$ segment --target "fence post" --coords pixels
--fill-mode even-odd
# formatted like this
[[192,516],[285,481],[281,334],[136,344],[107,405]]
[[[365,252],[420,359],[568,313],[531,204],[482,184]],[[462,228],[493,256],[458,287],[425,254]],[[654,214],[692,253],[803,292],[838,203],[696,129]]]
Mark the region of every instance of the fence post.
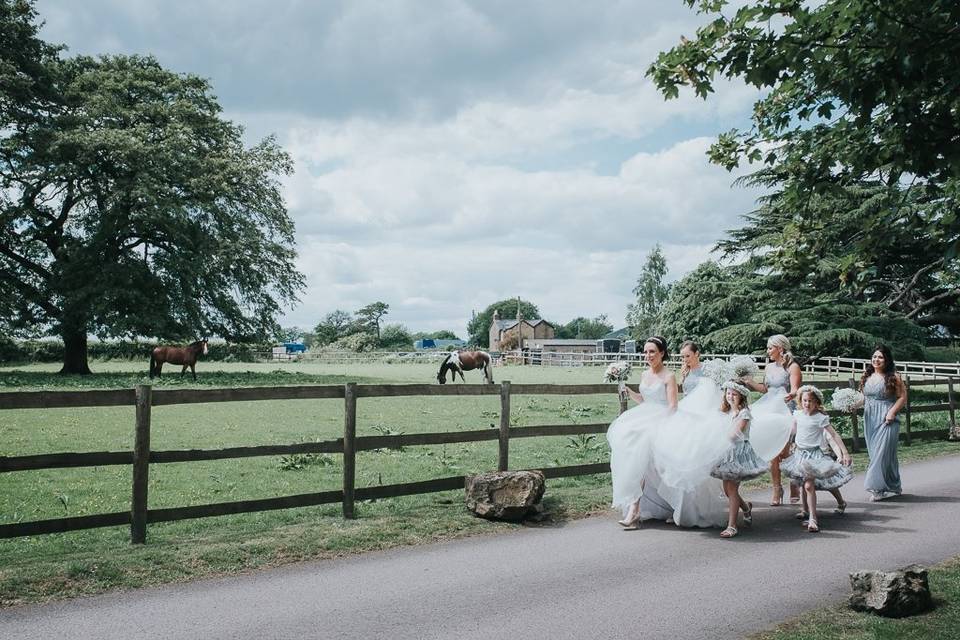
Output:
[[152,387],[148,385],[135,385],[136,409],[135,438],[133,453],[131,516],[131,544],[144,544],[146,540],[147,512],[148,498],[148,480],[150,449],[150,437],[152,394]]
[[501,384],[500,395],[501,405],[499,433],[498,471],[506,471],[508,468],[509,446],[510,408],[510,389],[511,385],[510,381],[503,381]]
[[953,377],[947,377],[948,385],[948,398],[950,422],[950,431],[951,435],[955,433],[956,429],[955,404]]
[[[859,450],[859,431],[857,415],[857,410],[854,410],[851,414],[851,451],[856,454]],[[855,378],[851,377],[848,383],[849,388],[856,389],[857,384]]]
[[356,452],[355,448],[356,428],[356,408],[357,404],[356,391],[357,383],[351,382],[345,384],[343,455],[343,495],[342,512],[345,519],[354,519],[355,474]]
[[628,396],[625,390],[623,393],[618,393],[619,405],[619,413],[622,414],[627,410],[628,404]]
[[911,416],[911,409],[910,386],[909,375],[904,375],[904,382],[907,397],[905,409],[905,422],[906,432],[905,445],[909,447],[912,443]]

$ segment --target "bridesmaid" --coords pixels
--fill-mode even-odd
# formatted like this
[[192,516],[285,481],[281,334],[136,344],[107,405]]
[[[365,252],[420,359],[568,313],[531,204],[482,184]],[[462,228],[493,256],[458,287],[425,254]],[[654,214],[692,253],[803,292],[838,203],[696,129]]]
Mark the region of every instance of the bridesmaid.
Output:
[[[777,334],[768,338],[766,351],[768,356],[768,362],[764,371],[764,383],[758,383],[748,379],[741,381],[750,389],[763,394],[783,388],[786,392],[784,401],[791,414],[797,408],[796,399],[797,393],[802,383],[802,371],[798,363],[794,360],[789,340],[785,335]],[[789,443],[781,453],[770,461],[770,471],[773,488],[772,506],[781,506],[783,498],[783,487],[781,483],[780,462],[789,455]],[[799,487],[790,482],[790,502],[796,505],[800,500]]]
[[700,360],[700,347],[696,342],[689,340],[682,343],[679,353],[683,363],[680,371],[682,390],[684,394],[688,394],[694,390],[703,376]]
[[864,428],[869,461],[865,476],[865,489],[871,493],[871,500],[876,501],[900,494],[902,490],[897,457],[897,449],[899,441],[899,413],[907,399],[906,387],[895,371],[895,361],[888,347],[882,344],[877,346],[861,380],[860,388],[865,397],[864,416]]

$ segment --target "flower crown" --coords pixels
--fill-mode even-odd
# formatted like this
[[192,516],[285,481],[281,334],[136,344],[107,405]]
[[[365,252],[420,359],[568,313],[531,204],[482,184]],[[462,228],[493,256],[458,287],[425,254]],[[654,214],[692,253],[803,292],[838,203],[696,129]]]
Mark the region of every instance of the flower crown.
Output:
[[749,392],[748,388],[744,385],[740,383],[733,380],[729,380],[721,385],[721,389],[725,390],[728,389],[732,389],[739,393],[745,397],[749,397]]
[[803,393],[813,393],[817,398],[821,406],[824,404],[824,395],[822,391],[816,387],[812,385],[802,385],[798,390],[797,397],[802,398]]

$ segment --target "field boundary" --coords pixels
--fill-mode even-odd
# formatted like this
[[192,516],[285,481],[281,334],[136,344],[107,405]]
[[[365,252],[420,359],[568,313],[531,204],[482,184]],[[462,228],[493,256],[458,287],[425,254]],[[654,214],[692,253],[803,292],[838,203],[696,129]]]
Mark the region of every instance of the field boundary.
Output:
[[[606,394],[616,390],[613,384],[515,384],[505,380],[498,384],[431,385],[427,384],[359,384],[250,388],[155,390],[149,385],[138,385],[133,389],[100,391],[14,392],[0,393],[0,410],[120,406],[136,406],[134,448],[130,451],[70,452],[0,457],[0,473],[45,469],[124,465],[132,467],[131,505],[128,511],[5,524],[0,524],[0,539],[129,524],[133,543],[146,543],[147,524],[205,517],[341,503],[343,518],[354,519],[356,501],[463,489],[466,476],[459,475],[422,481],[356,488],[356,453],[375,449],[490,441],[498,441],[498,471],[508,470],[511,439],[605,433],[609,423],[510,426],[511,397],[522,395],[573,395]],[[342,399],[344,403],[344,437],[317,442],[206,449],[155,451],[150,448],[151,407],[179,404],[301,399]],[[342,488],[337,490],[260,499],[156,509],[148,509],[148,482],[150,465],[267,456],[322,453],[343,455]],[[356,436],[357,403],[360,398],[497,395],[500,399],[499,427],[476,430],[392,435]],[[948,403],[914,404],[909,397],[903,413],[905,429],[900,438],[909,446],[914,438],[945,438],[951,429],[912,431],[912,415],[927,412],[949,412],[951,428],[956,425],[955,378],[936,378],[912,381],[905,377],[907,387],[947,386]],[[548,478],[609,473],[609,462],[541,468]],[[863,446],[858,422],[862,409],[849,415],[830,410],[829,415],[850,417],[852,424],[851,437],[844,439],[854,453]],[[856,380],[818,382],[823,390],[853,387]],[[620,412],[626,409],[626,399],[621,399]]]

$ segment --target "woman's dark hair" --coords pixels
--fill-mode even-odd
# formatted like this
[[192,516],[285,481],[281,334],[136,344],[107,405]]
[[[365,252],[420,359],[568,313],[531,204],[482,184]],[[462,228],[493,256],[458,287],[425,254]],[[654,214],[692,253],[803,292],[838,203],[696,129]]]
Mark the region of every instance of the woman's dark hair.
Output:
[[666,340],[661,336],[651,336],[645,340],[645,343],[653,343],[662,354],[664,360],[668,359],[670,354],[669,353]]
[[[897,387],[896,364],[889,347],[884,344],[877,344],[871,352],[871,358],[873,353],[880,352],[883,357],[885,362],[883,375],[885,380],[885,393],[894,398],[897,394]],[[860,390],[862,391],[866,382],[875,371],[872,362],[868,362],[860,383]]]

